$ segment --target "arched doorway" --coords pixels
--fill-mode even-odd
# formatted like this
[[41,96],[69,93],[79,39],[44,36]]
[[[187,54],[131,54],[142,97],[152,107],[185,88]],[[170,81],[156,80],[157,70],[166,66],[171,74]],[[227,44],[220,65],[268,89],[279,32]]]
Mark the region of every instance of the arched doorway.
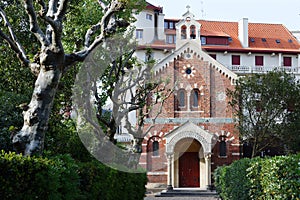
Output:
[[165,136],[166,140],[166,153],[168,164],[168,185],[167,189],[169,190],[175,187],[193,187],[205,189],[211,185],[211,144],[213,135],[191,122],[186,122],[186,123],[170,132]]
[[185,187],[205,187],[205,162],[204,158],[203,149],[200,143],[196,140],[192,138],[184,138],[178,142],[175,146],[174,151],[174,186],[182,188]]
[[179,187],[200,187],[200,162],[199,153],[201,148],[201,144],[197,141],[195,139],[189,138],[185,138],[181,140],[175,145],[174,153],[176,158],[179,158],[175,160],[174,167],[175,177],[177,177],[174,184],[175,185]]

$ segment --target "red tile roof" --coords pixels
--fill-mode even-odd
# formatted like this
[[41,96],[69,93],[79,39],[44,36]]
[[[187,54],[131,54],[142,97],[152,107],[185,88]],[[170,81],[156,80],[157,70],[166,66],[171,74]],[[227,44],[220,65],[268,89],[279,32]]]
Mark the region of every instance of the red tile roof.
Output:
[[156,49],[164,50],[167,49],[173,49],[175,48],[175,44],[168,44],[163,40],[156,40],[150,44],[141,45],[140,44],[138,48],[141,49],[149,48]]
[[[248,27],[249,47],[247,50],[256,50],[254,49],[261,50],[270,50],[295,51],[299,51],[300,45],[296,39],[291,33],[284,25],[280,24],[275,24],[253,23],[249,23]],[[226,22],[216,21],[198,20],[201,24],[201,36],[203,31],[204,33],[208,32],[212,33],[216,32],[215,36],[220,36],[220,33],[227,34],[232,38],[232,42],[229,44],[229,48],[233,48],[235,49],[239,48],[243,48],[238,38],[238,22]],[[277,43],[276,40],[280,40],[280,43]],[[262,40],[264,37],[265,41]]]
[[156,10],[162,13],[163,11],[163,7],[158,7],[153,5],[148,2],[146,2],[147,6],[146,4],[146,9],[152,10]]
[[[277,52],[296,53],[300,53],[300,44],[288,29],[284,25],[280,24],[251,23],[248,24],[249,48],[243,48],[238,38],[238,22],[211,21],[205,20],[198,20],[201,25],[201,28],[200,32],[202,36],[232,37],[232,40],[228,46],[222,45],[203,45],[202,48],[204,49],[214,51],[212,50],[221,51],[225,50],[232,51],[251,51],[264,52],[268,51]],[[166,33],[170,33],[172,31],[166,30]],[[281,41],[277,44],[276,40]],[[264,37],[265,41],[262,40]]]

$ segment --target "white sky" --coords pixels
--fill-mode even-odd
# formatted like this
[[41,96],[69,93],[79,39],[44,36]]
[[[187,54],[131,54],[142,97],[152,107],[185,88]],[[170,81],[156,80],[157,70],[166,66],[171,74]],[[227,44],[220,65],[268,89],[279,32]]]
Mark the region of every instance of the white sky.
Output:
[[296,30],[300,30],[300,0],[146,0],[150,3],[156,6],[162,6],[164,10],[165,16],[168,18],[179,18],[187,11],[186,7],[187,5],[191,6],[190,11],[195,15],[196,19],[201,19],[221,21],[230,21],[237,22],[243,18],[248,18],[250,22],[265,23],[284,24],[290,31]]

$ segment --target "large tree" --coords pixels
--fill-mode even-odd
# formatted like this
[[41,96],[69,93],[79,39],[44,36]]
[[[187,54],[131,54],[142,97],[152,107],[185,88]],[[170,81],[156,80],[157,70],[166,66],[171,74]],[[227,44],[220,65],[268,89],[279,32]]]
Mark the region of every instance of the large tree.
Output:
[[300,86],[293,76],[284,72],[270,72],[266,74],[253,74],[242,77],[237,81],[235,89],[227,92],[231,99],[230,103],[236,115],[237,122],[237,131],[238,129],[242,141],[250,145],[252,148],[251,156],[253,157],[263,153],[268,154],[268,151],[276,150],[277,155],[289,151],[297,151],[296,147],[300,140],[299,124],[300,110],[300,105],[299,101],[300,95]]
[[[17,58],[21,61],[22,65],[29,68],[36,77],[34,88],[31,100],[27,106],[23,106],[24,123],[22,128],[13,138],[14,145],[18,152],[27,155],[38,154],[42,152],[44,144],[45,133],[47,129],[49,117],[59,82],[66,71],[79,62],[83,62],[88,55],[99,45],[103,43],[109,36],[121,29],[125,28],[129,25],[132,9],[142,4],[143,0],[118,0],[98,1],[96,5],[101,8],[102,12],[99,16],[97,23],[84,27],[86,30],[85,37],[81,38],[76,41],[74,51],[70,51],[70,44],[66,47],[64,41],[69,41],[64,38],[71,38],[72,34],[66,35],[64,31],[65,26],[64,23],[68,22],[69,0],[51,0],[47,1],[39,0],[35,2],[31,0],[23,0],[24,9],[29,19],[29,27],[24,24],[19,25],[24,29],[29,29],[35,39],[31,41],[36,42],[38,47],[32,58],[27,52],[27,48],[21,43],[9,17],[5,11],[5,4],[0,7],[0,13],[2,25],[0,27],[0,36],[16,54]],[[18,3],[18,1],[4,1],[8,4],[13,3]]]

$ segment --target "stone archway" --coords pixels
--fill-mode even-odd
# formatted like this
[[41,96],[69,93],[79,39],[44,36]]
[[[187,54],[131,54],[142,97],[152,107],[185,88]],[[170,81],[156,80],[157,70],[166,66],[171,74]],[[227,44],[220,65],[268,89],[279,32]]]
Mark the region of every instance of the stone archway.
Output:
[[179,181],[180,177],[178,168],[178,164],[179,154],[178,149],[176,152],[176,147],[183,141],[189,139],[199,144],[198,154],[199,156],[199,173],[202,174],[202,179],[200,179],[200,187],[203,188],[211,186],[211,161],[210,157],[212,148],[212,144],[213,134],[208,133],[208,132],[191,122],[187,122],[176,129],[165,135],[166,141],[166,152],[168,163],[168,189],[172,189],[173,186],[178,187],[180,186]]

